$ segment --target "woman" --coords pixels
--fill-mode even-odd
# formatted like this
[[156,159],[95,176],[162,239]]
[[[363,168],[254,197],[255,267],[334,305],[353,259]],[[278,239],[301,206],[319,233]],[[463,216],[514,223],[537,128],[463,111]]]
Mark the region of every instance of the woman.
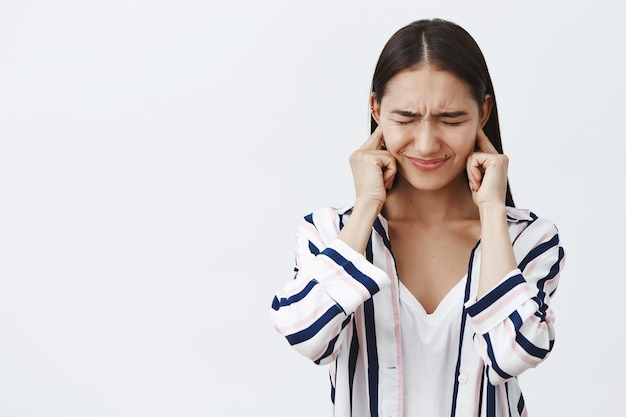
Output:
[[287,283],[274,298],[272,308],[275,325],[294,348],[318,364],[330,364],[331,394],[335,416],[520,416],[528,414],[516,376],[545,360],[554,343],[553,310],[549,307],[565,259],[555,226],[527,210],[515,209],[507,181],[508,159],[502,152],[495,95],[484,57],[472,37],[461,27],[443,20],[420,20],[398,30],[384,47],[374,73],[371,94],[372,135],[350,158],[356,193],[354,204],[342,209],[326,208],[305,216],[297,233],[295,279]]

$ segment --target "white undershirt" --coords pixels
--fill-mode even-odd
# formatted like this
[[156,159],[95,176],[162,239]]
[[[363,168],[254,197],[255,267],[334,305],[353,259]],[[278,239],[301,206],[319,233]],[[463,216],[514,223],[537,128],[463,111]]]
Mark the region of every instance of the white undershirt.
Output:
[[408,289],[400,282],[400,308],[403,358],[404,392],[404,417],[422,417],[445,416],[450,414],[451,401],[454,388],[453,384],[458,351],[464,290],[467,277],[465,275],[450,291],[443,299],[432,314],[427,314],[423,307]]

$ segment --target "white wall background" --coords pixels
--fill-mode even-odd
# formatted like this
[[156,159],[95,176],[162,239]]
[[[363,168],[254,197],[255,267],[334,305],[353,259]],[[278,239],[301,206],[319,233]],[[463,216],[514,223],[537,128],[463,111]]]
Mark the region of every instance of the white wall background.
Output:
[[327,372],[294,353],[271,327],[268,310],[275,290],[292,277],[293,239],[298,218],[317,207],[350,203],[353,193],[347,156],[368,137],[367,97],[371,74],[382,45],[400,27],[418,18],[441,17],[458,22],[474,35],[487,57],[498,97],[505,148],[511,159],[510,177],[516,201],[559,225],[569,258],[554,305],[558,319],[558,340],[550,360],[521,378],[532,416],[614,416],[623,411],[625,357],[618,343],[625,328],[622,316],[624,227],[624,99],[626,95],[623,10],[608,1],[344,1],[195,1],[191,0],[25,1],[0,0],[0,417],[319,416],[327,415],[329,403]]

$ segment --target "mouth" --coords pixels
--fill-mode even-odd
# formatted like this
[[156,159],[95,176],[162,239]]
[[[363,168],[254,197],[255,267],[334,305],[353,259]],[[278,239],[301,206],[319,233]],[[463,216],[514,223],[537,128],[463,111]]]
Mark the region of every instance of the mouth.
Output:
[[447,155],[441,158],[428,159],[424,159],[409,157],[408,158],[411,162],[413,166],[422,171],[433,171],[439,168],[444,165],[446,161],[451,158]]

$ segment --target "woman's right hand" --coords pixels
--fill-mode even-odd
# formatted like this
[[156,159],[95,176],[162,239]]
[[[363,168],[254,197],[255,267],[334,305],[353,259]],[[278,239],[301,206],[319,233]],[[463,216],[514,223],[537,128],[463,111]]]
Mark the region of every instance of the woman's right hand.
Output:
[[350,156],[350,165],[352,170],[356,196],[356,203],[362,204],[375,203],[380,211],[386,199],[386,194],[387,190],[391,189],[397,171],[395,159],[390,152],[383,148],[383,139],[382,130],[379,125],[363,145]]
[[355,186],[356,198],[353,210],[347,222],[339,233],[338,238],[360,253],[364,253],[371,233],[373,223],[380,212],[386,199],[388,189],[391,189],[396,172],[396,161],[389,151],[383,148],[382,142],[383,138],[381,127],[377,128],[363,145],[350,156],[350,162]]

